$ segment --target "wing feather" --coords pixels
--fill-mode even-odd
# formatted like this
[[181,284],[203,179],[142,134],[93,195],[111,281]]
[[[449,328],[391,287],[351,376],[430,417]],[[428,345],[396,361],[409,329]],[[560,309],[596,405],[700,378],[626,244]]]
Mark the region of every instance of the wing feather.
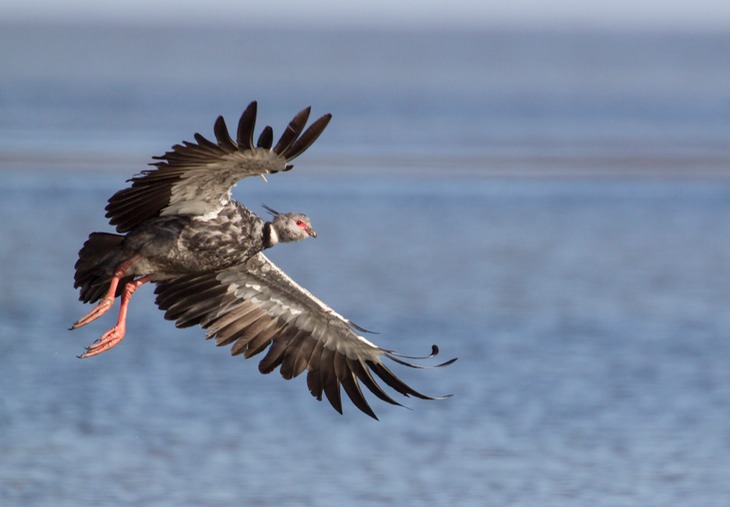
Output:
[[237,339],[237,346],[232,351],[232,356],[241,353],[235,351],[244,346],[248,347],[250,341],[256,336],[255,334],[247,333],[248,329],[255,327],[257,322],[261,321],[259,325],[264,324],[268,321],[262,312],[255,308],[253,311],[249,311],[239,318],[231,321],[222,326],[212,334],[208,333],[210,337],[216,336],[217,340],[228,341],[233,339]]
[[[208,330],[208,337],[215,335],[222,336],[222,331],[232,324],[236,324],[240,328],[250,324],[262,315],[261,310],[249,301],[239,302],[241,304],[231,305],[227,308],[223,305],[219,308],[211,310],[214,315],[201,322],[204,328]],[[214,306],[218,302],[213,302]]]
[[239,120],[237,132],[237,144],[242,147],[250,149],[254,149],[253,138],[254,136],[255,124],[257,113],[257,102],[253,101],[249,105],[242,114]]
[[146,220],[160,216],[179,214],[204,215],[217,212],[231,200],[231,189],[240,180],[249,176],[263,175],[291,169],[290,161],[304,151],[322,133],[332,115],[325,115],[314,122],[304,131],[310,112],[309,107],[299,112],[290,123],[273,149],[273,132],[269,126],[264,129],[255,147],[253,141],[257,109],[256,102],[252,102],[241,115],[235,142],[231,137],[223,117],[218,117],[213,127],[216,143],[198,133],[194,133],[194,142],[185,141],[175,145],[163,155],[154,157],[151,165],[156,168],[143,171],[129,180],[130,186],[114,194],[106,206],[106,216],[120,233],[127,232]]
[[219,115],[214,124],[214,134],[216,138],[218,147],[219,147],[228,153],[232,153],[238,150],[238,146],[234,142],[230,136],[227,126],[223,117]]
[[277,144],[273,149],[274,153],[281,154],[286,151],[302,132],[305,126],[312,108],[308,107],[299,112],[291,121],[288,125]]
[[[187,275],[157,283],[156,302],[165,313],[166,318],[176,320],[178,325],[199,324],[207,330],[206,338],[215,338],[218,346],[233,344],[230,353],[249,358],[269,348],[258,365],[261,373],[269,373],[278,368],[283,378],[292,379],[307,370],[306,382],[311,394],[319,400],[325,397],[335,410],[342,413],[341,388],[356,407],[373,418],[377,418],[363,394],[361,383],[378,398],[390,404],[399,405],[376,381],[376,376],[400,394],[425,399],[437,399],[418,392],[400,379],[382,362],[386,358],[408,366],[421,367],[398,358],[406,357],[379,347],[362,337],[348,321],[286,275],[260,252],[242,264],[215,272]],[[435,347],[432,354],[422,359],[430,359],[439,350]]]
[[257,321],[255,325],[248,326],[241,335],[248,340],[248,347],[244,358],[249,358],[259,352],[264,350],[271,342],[271,336],[278,326],[277,321],[268,317],[263,317]]
[[320,382],[323,388],[325,396],[336,411],[342,414],[342,406],[340,392],[340,383],[335,371],[335,365],[338,354],[334,350],[327,347],[323,347],[321,355],[319,359],[319,365],[318,370],[320,378]]
[[306,370],[313,352],[318,342],[313,337],[309,336],[304,332],[300,332],[290,343],[286,350],[288,353],[283,358],[280,370],[282,377],[288,380],[296,377]]
[[331,120],[331,114],[326,114],[311,124],[309,128],[293,143],[289,147],[284,154],[288,161],[294,160],[296,158],[309,148],[317,139]]
[[388,395],[386,391],[383,390],[372,375],[367,365],[364,365],[362,360],[350,360],[350,366],[353,371],[361,382],[366,385],[370,391],[383,401],[398,406],[403,406]]
[[346,367],[342,369],[342,377],[340,378],[340,382],[347,395],[356,407],[371,417],[377,419],[376,415],[368,403],[360,388],[357,378],[352,368],[350,359],[344,359],[347,363]]
[[318,401],[322,401],[323,387],[319,373],[318,369],[310,369],[306,377],[307,386],[309,390],[311,395],[317,399]]
[[284,337],[284,333],[280,333],[282,335],[277,337],[272,341],[271,346],[266,354],[259,364],[259,371],[262,373],[270,373],[273,371],[283,363],[285,358],[284,353],[289,345],[290,342]]
[[273,142],[273,130],[270,126],[266,126],[262,131],[257,142],[257,146],[261,148],[267,149],[271,149]]

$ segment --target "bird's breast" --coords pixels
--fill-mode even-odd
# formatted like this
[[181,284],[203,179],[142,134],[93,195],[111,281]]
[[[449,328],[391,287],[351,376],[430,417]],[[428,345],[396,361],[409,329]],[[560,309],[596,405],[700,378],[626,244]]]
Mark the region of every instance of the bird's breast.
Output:
[[262,249],[262,240],[261,227],[239,216],[240,215],[220,215],[214,218],[202,219],[192,219],[179,236],[177,248],[182,257],[188,261],[195,270],[204,271],[226,267],[241,262]]

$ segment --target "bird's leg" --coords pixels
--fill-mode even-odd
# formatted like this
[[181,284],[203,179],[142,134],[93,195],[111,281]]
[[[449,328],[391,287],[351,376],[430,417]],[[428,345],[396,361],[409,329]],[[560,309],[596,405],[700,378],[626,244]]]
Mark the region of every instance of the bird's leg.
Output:
[[107,312],[112,306],[116,296],[116,292],[119,282],[124,276],[129,269],[141,256],[136,255],[118,264],[114,272],[109,288],[106,294],[92,310],[86,315],[73,324],[70,330],[73,330],[83,326],[95,320]]
[[126,328],[126,318],[129,302],[133,294],[140,286],[149,281],[150,276],[144,276],[126,284],[123,289],[118,320],[115,326],[105,333],[91,345],[86,348],[86,352],[79,356],[79,358],[85,358],[95,356],[112,348],[124,339]]

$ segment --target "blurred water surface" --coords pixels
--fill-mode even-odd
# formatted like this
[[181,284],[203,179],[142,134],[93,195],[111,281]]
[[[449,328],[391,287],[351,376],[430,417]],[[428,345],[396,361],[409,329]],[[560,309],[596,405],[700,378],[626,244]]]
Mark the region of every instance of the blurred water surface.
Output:
[[[725,506],[730,495],[730,314],[728,127],[728,38],[721,36],[667,36],[476,34],[469,35],[285,33],[204,30],[193,34],[128,28],[66,30],[56,27],[9,27],[0,34],[5,71],[0,78],[0,217],[0,505],[470,505]],[[142,288],[132,301],[126,340],[112,351],[83,362],[74,357],[115,321],[112,315],[72,333],[65,329],[86,311],[71,286],[76,252],[91,230],[109,230],[102,214],[106,199],[153,156],[197,130],[209,135],[215,114],[225,113],[231,125],[247,100],[259,98],[261,120],[280,130],[298,107],[312,102],[317,112],[334,111],[334,123],[290,173],[240,184],[235,196],[257,210],[260,203],[311,215],[319,239],[275,248],[270,256],[299,282],[357,323],[380,332],[373,340],[407,354],[425,354],[433,343],[459,362],[441,371],[398,371],[420,391],[455,396],[439,403],[405,400],[411,411],[372,401],[381,422],[373,421],[346,404],[344,417],[309,396],[303,378],[287,382],[205,341],[201,329],[176,330],[154,306],[151,287]]]

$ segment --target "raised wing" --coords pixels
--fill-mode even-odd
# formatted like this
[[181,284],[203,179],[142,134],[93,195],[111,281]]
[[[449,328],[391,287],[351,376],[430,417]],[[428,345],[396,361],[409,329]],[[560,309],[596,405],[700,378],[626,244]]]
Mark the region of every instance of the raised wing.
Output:
[[144,221],[159,216],[179,214],[205,215],[217,212],[231,200],[231,188],[240,180],[248,176],[262,175],[290,170],[292,160],[303,153],[320,135],[331,119],[330,113],[321,117],[304,130],[311,108],[305,108],[294,117],[277,143],[273,146],[273,130],[268,125],[263,129],[255,146],[253,141],[257,107],[257,102],[252,102],[243,113],[238,124],[236,142],[231,138],[223,118],[219,116],[214,125],[215,144],[198,133],[194,134],[195,142],[183,141],[183,145],[174,145],[171,150],[158,157],[153,157],[157,162],[151,163],[157,168],[144,171],[130,180],[131,186],[118,192],[111,197],[106,208],[110,224],[115,225],[118,232],[127,232]]
[[[384,357],[413,368],[426,368],[402,359],[428,359],[438,354],[438,348],[434,345],[431,354],[424,358],[412,358],[378,347],[355,332],[356,326],[333,310],[285,274],[260,252],[245,263],[217,272],[187,275],[158,283],[156,304],[165,312],[166,319],[175,320],[178,327],[200,325],[208,330],[207,338],[215,338],[218,346],[232,344],[231,355],[243,354],[247,359],[270,347],[258,366],[261,373],[269,373],[278,367],[284,379],[290,379],[307,370],[307,384],[312,395],[321,401],[323,393],[336,410],[342,414],[340,385],[359,409],[374,418],[378,419],[366,400],[360,387],[361,382],[380,399],[392,404],[401,405],[389,396],[377,382],[376,377],[401,394],[426,399],[437,399],[418,392],[399,379],[383,362]],[[454,359],[433,367],[451,364]]]

